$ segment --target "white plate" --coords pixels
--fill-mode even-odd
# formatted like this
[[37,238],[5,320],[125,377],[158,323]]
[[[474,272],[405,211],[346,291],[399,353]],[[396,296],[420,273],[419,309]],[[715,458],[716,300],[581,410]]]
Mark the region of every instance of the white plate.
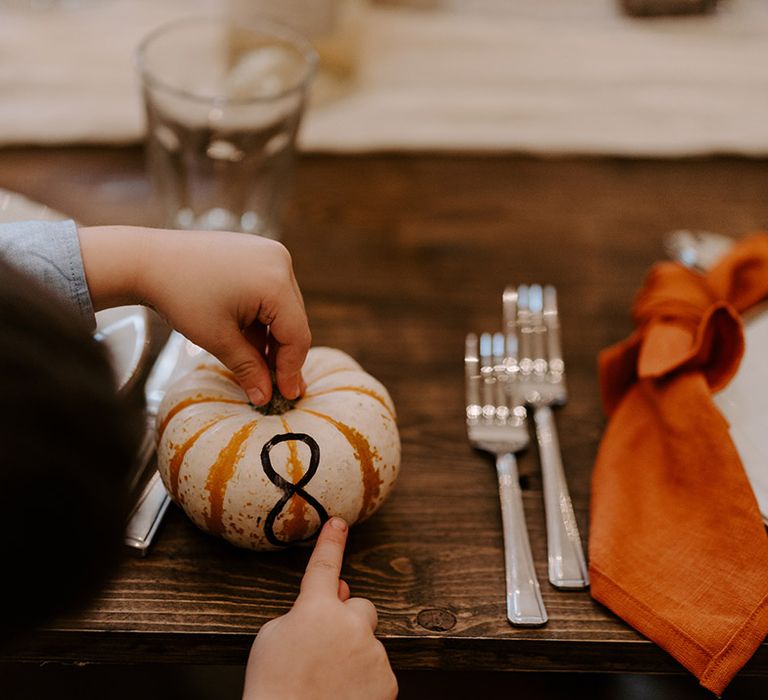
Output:
[[737,373],[728,385],[714,396],[715,403],[730,424],[730,433],[740,455],[757,500],[763,518],[768,524],[768,304],[761,304],[744,315],[745,327],[745,353]]
[[147,309],[142,306],[122,306],[96,312],[97,329],[93,335],[105,345],[111,358],[118,386],[122,390],[130,389],[146,359],[150,344],[149,320]]
[[[122,389],[127,389],[137,375],[142,366],[149,348],[149,317],[147,309],[142,306],[123,306],[96,312],[97,329],[94,335],[99,341],[104,343],[112,360],[118,386]],[[0,223],[29,220],[39,220],[54,221],[69,218],[65,215],[19,194],[0,189]]]

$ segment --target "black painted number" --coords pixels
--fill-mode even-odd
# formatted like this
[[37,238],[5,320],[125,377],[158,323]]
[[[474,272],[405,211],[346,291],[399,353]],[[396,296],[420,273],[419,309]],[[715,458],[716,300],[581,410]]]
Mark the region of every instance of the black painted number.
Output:
[[[303,489],[311,481],[318,469],[320,457],[320,450],[316,441],[309,435],[302,433],[286,433],[275,436],[264,445],[261,454],[261,461],[264,472],[272,483],[283,491],[283,495],[271,510],[266,518],[264,528],[265,534],[269,542],[276,546],[286,546],[299,542],[305,542],[313,539],[317,534],[329,517],[323,506],[312,496]],[[274,524],[279,514],[294,495],[300,497],[316,511],[320,520],[320,526],[310,535],[302,539],[289,542],[279,539],[274,532]],[[287,480],[275,471],[270,461],[270,452],[274,446],[287,441],[299,441],[304,443],[310,448],[310,463],[306,472],[298,482],[294,483]]]

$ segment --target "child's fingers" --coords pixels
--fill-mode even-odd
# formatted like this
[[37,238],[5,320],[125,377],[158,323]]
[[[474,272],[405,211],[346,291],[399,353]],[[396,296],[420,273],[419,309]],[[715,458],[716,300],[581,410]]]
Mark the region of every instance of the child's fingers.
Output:
[[254,405],[259,406],[264,405],[270,399],[272,391],[272,383],[265,359],[259,351],[242,333],[237,327],[233,325],[226,336],[218,339],[216,357],[232,371]]
[[349,586],[343,579],[339,580],[338,596],[340,601],[343,602],[347,601],[350,598],[351,594]]
[[334,597],[339,596],[340,586],[339,580],[348,529],[347,525],[343,519],[334,516],[324,526],[319,536],[302,580],[299,599],[317,596]]
[[357,615],[366,621],[370,626],[372,631],[376,630],[378,623],[378,617],[376,609],[372,602],[364,598],[349,598],[344,604],[347,609],[351,610]]
[[311,343],[311,335],[306,315],[298,295],[291,303],[283,306],[270,326],[270,332],[277,345],[275,363],[276,379],[281,392],[286,398],[295,399],[301,394],[302,386],[301,370]]

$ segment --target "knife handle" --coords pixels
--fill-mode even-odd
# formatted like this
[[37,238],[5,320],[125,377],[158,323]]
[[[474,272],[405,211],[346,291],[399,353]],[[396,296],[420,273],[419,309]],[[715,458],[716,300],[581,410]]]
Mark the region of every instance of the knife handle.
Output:
[[160,477],[159,472],[155,471],[145,487],[129,518],[124,537],[125,544],[137,555],[142,557],[146,555],[169,504],[170,498]]
[[129,491],[133,495],[139,492],[139,488],[144,485],[129,516],[124,537],[125,544],[136,554],[142,557],[146,555],[170,501],[156,467],[152,462],[156,449],[155,423],[159,408],[168,386],[194,353],[187,352],[193,347],[182,334],[172,331],[160,352],[145,384],[146,420],[143,440],[137,457],[136,468],[129,484]]
[[143,491],[143,487],[148,479],[149,470],[156,448],[155,430],[154,429],[155,421],[154,417],[145,416],[145,424],[144,433],[141,444],[139,448],[134,467],[128,480],[127,489],[131,499],[138,501]]

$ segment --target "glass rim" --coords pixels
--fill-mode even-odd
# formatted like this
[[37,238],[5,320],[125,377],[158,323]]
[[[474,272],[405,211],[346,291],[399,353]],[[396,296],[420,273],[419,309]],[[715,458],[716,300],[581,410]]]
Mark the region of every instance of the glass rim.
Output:
[[[304,36],[285,25],[267,18],[261,18],[240,23],[224,15],[200,15],[173,20],[157,27],[144,37],[134,51],[134,64],[145,86],[156,88],[196,102],[224,105],[242,105],[272,102],[301,91],[307,86],[316,73],[319,57],[317,52],[310,42]],[[265,37],[275,37],[288,43],[298,50],[305,62],[306,70],[296,83],[273,95],[255,95],[251,97],[228,97],[218,94],[202,94],[174,86],[152,74],[145,59],[147,50],[154,41],[171,30],[186,25],[202,24],[213,23],[220,25],[248,29],[263,33]]]

